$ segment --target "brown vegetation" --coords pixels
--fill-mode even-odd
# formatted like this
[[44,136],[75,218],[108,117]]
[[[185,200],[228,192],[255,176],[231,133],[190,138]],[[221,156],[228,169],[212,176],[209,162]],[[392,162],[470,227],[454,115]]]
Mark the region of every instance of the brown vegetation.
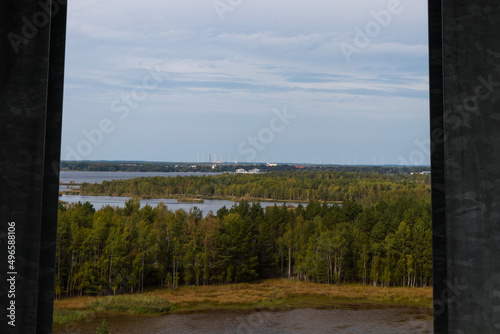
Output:
[[[256,283],[246,283],[216,286],[182,287],[178,289],[156,289],[147,293],[164,299],[173,304],[175,308],[180,310],[194,308],[201,304],[209,304],[213,307],[241,305],[256,307],[267,306],[283,306],[290,305],[298,308],[305,307],[315,307],[315,301],[324,306],[330,303],[332,307],[339,303],[356,304],[372,304],[399,305],[432,308],[432,288],[390,287],[386,288],[355,284],[341,285],[328,285],[285,279],[271,279]],[[304,302],[302,306],[300,301]]]
[[[170,312],[198,311],[215,309],[252,308],[339,308],[405,306],[432,309],[432,288],[388,287],[376,287],[356,284],[336,285],[329,285],[286,279],[271,279],[255,283],[245,283],[215,286],[186,286],[174,289],[166,288],[159,288],[135,295],[134,299],[142,300],[144,304],[140,308],[149,309],[148,301],[153,300],[156,306],[162,299],[167,305],[172,305]],[[87,310],[102,311],[93,307],[98,304],[114,304],[113,298],[120,298],[124,296],[93,297],[84,296],[63,299],[55,301],[56,313],[69,310],[79,312]],[[138,308],[130,303],[131,310],[121,309],[121,312],[139,314]],[[108,308],[104,311],[111,312],[116,310]]]

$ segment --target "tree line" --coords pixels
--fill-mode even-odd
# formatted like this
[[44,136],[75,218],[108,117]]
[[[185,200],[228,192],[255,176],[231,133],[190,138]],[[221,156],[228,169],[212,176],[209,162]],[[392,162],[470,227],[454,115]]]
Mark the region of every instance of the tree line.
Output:
[[426,286],[432,284],[431,235],[431,210],[429,191],[417,189],[397,189],[382,195],[372,205],[364,206],[355,200],[344,199],[342,206],[314,201],[292,208],[285,205],[262,208],[259,203],[240,202],[204,216],[199,209],[171,211],[162,203],[154,207],[147,205],[140,209],[139,199],[128,200],[123,208],[107,206],[97,211],[88,203],[60,204],[56,261],[56,296],[132,293],[153,286],[165,286],[223,284],[252,281],[267,278],[286,277],[321,283],[353,282],[386,286]]
[[308,171],[296,172],[275,172],[260,174],[228,174],[205,176],[150,177],[125,180],[104,181],[100,184],[82,184],[80,188],[83,195],[134,196],[147,196],[161,198],[168,198],[174,196],[189,196],[207,198],[229,198],[233,199],[248,198],[265,200],[316,201],[333,201],[355,200],[364,205],[372,205],[379,197],[394,191],[404,190],[415,191],[430,191],[430,175],[389,175],[347,172],[316,172]]
[[342,172],[371,173],[390,174],[408,174],[412,172],[418,173],[426,170],[430,170],[430,166],[395,166],[341,165],[307,164],[303,166],[299,166],[295,164],[279,164],[276,166],[269,166],[264,163],[230,163],[216,164],[204,162],[200,163],[145,162],[137,161],[61,161],[61,170],[66,171],[108,171],[115,172],[119,171],[124,172],[234,172],[238,169],[242,168],[247,170],[257,168],[265,172],[279,171],[277,172],[308,170],[306,171],[321,172],[327,171]]

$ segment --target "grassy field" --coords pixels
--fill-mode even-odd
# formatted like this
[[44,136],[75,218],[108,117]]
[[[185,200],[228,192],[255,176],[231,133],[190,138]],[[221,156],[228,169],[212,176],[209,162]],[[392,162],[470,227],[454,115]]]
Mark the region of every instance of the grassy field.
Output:
[[378,308],[392,306],[402,306],[432,309],[432,288],[378,287],[354,284],[340,285],[328,285],[284,279],[272,279],[254,283],[245,283],[217,286],[201,286],[179,287],[178,289],[156,288],[140,294],[102,297],[74,297],[55,301],[54,322],[60,324],[85,318],[92,313],[111,312],[137,314],[155,314],[222,309],[261,309],[312,308],[340,308],[344,309],[361,308]]

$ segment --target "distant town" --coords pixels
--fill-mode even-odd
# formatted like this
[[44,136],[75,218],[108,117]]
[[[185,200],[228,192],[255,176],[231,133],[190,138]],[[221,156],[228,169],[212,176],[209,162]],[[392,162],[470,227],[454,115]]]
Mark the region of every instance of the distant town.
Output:
[[224,162],[220,161],[200,163],[186,162],[158,162],[136,161],[61,161],[61,170],[66,171],[100,171],[145,172],[205,172],[251,174],[264,173],[274,171],[296,171],[300,170],[317,171],[328,171],[349,172],[391,174],[430,174],[430,166],[411,166],[389,165],[338,165],[316,164],[267,163]]

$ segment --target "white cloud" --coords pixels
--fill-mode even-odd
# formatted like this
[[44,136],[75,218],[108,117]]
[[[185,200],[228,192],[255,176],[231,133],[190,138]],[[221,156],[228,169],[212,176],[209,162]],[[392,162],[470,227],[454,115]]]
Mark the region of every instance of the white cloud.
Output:
[[[148,0],[138,1],[124,0],[74,0],[69,3],[65,115],[65,125],[73,130],[63,138],[73,142],[78,140],[79,113],[86,109],[86,117],[101,117],[109,112],[110,103],[117,97],[140,85],[146,69],[159,66],[166,79],[141,105],[129,120],[148,119],[150,123],[160,123],[177,114],[204,115],[216,114],[239,115],[245,119],[265,115],[270,109],[287,105],[311,123],[352,119],[367,120],[377,123],[391,118],[404,123],[419,118],[427,109],[427,61],[425,1],[400,0],[404,11],[348,65],[340,50],[339,43],[353,40],[355,26],[363,27],[372,18],[369,13],[387,8],[388,0],[337,1],[317,0],[302,2],[253,0],[243,2],[221,20],[212,6],[213,0],[170,1]],[[229,139],[213,134],[212,138],[215,146]],[[314,129],[302,130],[305,137],[315,137]],[[218,122],[214,117],[213,124],[205,124],[216,131]],[[339,138],[349,130],[340,128]],[[118,142],[127,138],[113,138]],[[190,129],[195,133],[203,129]]]

